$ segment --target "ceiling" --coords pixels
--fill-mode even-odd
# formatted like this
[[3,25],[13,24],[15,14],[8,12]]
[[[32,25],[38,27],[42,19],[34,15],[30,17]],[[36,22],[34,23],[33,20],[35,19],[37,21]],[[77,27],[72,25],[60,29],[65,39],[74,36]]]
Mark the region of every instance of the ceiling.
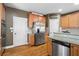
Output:
[[[72,3],[5,3],[5,7],[6,6],[18,9],[26,11],[30,11],[29,12],[31,11],[40,13],[46,15],[44,14],[53,13],[61,13],[62,14],[75,11],[79,10],[79,5],[76,5]],[[57,10],[62,9],[62,11],[61,12]]]

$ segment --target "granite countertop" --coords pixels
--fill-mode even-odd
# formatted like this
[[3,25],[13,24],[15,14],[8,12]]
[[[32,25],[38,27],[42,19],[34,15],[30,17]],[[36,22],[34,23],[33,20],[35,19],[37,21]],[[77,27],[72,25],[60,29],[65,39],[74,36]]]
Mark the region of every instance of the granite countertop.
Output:
[[65,33],[59,32],[55,33],[54,31],[54,34],[61,34],[70,35],[79,36],[79,34],[71,33]]
[[77,44],[79,45],[79,35],[75,34],[65,33],[54,33],[54,35],[53,36],[49,36],[49,38],[61,41],[70,43]]

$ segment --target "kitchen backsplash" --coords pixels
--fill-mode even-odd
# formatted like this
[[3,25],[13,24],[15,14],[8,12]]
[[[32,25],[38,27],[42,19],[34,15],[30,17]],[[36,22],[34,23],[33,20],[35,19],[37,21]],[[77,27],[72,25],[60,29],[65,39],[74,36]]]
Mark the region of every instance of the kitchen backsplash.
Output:
[[70,33],[77,34],[79,35],[79,28],[75,29],[63,29],[69,31]]

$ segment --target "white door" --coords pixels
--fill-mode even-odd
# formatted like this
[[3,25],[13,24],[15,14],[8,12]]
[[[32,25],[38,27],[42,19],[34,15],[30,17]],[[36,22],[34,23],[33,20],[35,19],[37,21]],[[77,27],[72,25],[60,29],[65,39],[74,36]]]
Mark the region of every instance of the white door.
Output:
[[49,35],[52,36],[53,36],[54,31],[55,32],[59,32],[59,19],[49,19]]
[[27,18],[24,18],[13,16],[13,45],[16,46],[27,44],[28,44],[27,39]]

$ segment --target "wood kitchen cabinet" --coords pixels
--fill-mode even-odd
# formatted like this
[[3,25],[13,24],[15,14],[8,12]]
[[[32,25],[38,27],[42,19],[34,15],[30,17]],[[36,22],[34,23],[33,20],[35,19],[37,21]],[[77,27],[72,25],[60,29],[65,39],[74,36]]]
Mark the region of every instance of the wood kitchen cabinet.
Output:
[[29,27],[32,27],[32,24],[34,19],[32,18],[34,18],[32,14],[29,13]]
[[2,7],[2,20],[5,20],[5,8],[3,4]]
[[35,42],[34,38],[34,34],[30,34],[29,37],[29,44],[30,46],[34,46],[34,42]]
[[70,14],[62,16],[61,15],[61,19],[60,26],[63,28],[79,28],[79,12],[75,12],[75,13]]
[[78,28],[79,27],[78,23],[79,25],[79,13],[77,12],[75,13],[73,13],[69,15],[69,28]]
[[3,4],[0,3],[0,55],[2,55],[3,51],[4,51],[2,47],[2,43],[3,45],[2,41],[3,37],[2,39],[2,28],[1,24],[2,26],[2,21],[6,19],[4,19],[5,17],[5,9],[3,5]]
[[33,25],[33,21],[34,22],[38,21],[38,16],[33,14],[29,13],[29,26],[31,29]]
[[63,16],[62,15],[60,24],[62,28],[68,28],[69,26],[69,18],[68,20],[69,16],[70,15],[65,15],[67,16]]
[[79,56],[79,45],[73,44],[71,44],[70,47],[70,55],[73,56]]
[[44,24],[45,24],[45,16],[39,16],[39,21]]
[[[33,23],[39,21],[45,24],[45,16],[42,16],[34,14],[33,15],[30,11],[29,16],[29,27],[32,31],[33,27]],[[34,45],[34,40],[35,42],[34,35],[35,34],[29,34],[29,45],[32,46]]]
[[46,17],[45,16],[41,16],[30,13],[29,14],[29,27],[32,28],[33,24],[33,22],[41,21],[40,22],[45,24],[45,19]]
[[53,46],[52,39],[49,38],[47,33],[46,32],[45,39],[47,46],[48,53],[51,57],[52,56],[53,48],[52,49]]

